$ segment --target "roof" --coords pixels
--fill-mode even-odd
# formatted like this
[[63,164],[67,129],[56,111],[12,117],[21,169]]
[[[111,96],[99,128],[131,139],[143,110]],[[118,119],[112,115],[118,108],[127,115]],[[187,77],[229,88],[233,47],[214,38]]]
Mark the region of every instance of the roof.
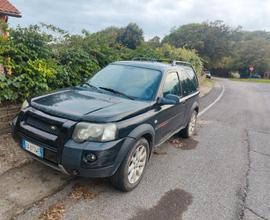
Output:
[[2,14],[4,15],[16,17],[21,17],[21,15],[20,11],[7,0],[0,0],[0,15]]
[[166,70],[176,67],[171,64],[168,64],[160,62],[144,61],[118,61],[113,63],[113,64],[117,64],[133,66],[147,68],[162,71],[160,72],[164,72]]

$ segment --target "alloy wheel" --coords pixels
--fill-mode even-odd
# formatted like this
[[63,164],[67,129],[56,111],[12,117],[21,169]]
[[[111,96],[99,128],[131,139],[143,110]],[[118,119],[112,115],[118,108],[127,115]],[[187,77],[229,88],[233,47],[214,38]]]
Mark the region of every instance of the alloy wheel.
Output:
[[188,130],[189,128],[189,134],[190,136],[194,134],[195,132],[196,125],[197,119],[197,114],[194,112],[192,115],[189,125]]
[[145,146],[143,145],[139,145],[134,152],[131,158],[128,168],[128,180],[131,184],[135,184],[140,178],[142,175],[146,164],[147,158],[147,151]]

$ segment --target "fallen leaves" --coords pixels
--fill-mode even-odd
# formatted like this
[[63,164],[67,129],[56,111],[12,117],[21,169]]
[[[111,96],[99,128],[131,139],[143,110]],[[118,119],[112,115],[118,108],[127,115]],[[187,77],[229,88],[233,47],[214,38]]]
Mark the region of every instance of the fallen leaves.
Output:
[[49,207],[49,209],[40,215],[39,219],[42,220],[59,220],[63,219],[65,211],[65,206],[63,202],[60,202],[56,203]]
[[181,139],[177,138],[172,138],[167,141],[171,144],[172,144],[177,148],[182,148],[183,146],[183,142],[182,144]]
[[76,200],[85,199],[92,199],[98,195],[100,193],[94,192],[89,191],[87,186],[85,185],[75,184],[73,187],[73,188],[69,196],[69,198]]
[[67,197],[63,200],[54,204],[51,206],[44,212],[39,216],[39,220],[60,220],[64,218],[65,213],[66,209],[76,202],[80,200],[86,200],[86,199],[90,200],[94,198],[100,194],[100,192],[93,192],[89,190],[89,185],[76,183],[77,184],[74,184],[71,191]]
[[174,147],[179,148],[183,150],[190,150],[195,149],[198,143],[199,142],[191,138],[185,139],[175,138],[171,138],[168,142],[174,146]]

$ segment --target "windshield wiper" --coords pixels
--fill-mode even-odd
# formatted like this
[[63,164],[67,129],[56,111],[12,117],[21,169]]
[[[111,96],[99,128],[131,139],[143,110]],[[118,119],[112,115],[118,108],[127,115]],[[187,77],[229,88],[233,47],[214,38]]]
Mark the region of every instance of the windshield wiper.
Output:
[[82,85],[85,85],[93,89],[101,92],[99,88],[87,82],[86,82]]
[[134,100],[134,98],[126,94],[111,88],[101,87],[98,88],[114,93],[115,94],[117,94],[123,96],[132,100]]

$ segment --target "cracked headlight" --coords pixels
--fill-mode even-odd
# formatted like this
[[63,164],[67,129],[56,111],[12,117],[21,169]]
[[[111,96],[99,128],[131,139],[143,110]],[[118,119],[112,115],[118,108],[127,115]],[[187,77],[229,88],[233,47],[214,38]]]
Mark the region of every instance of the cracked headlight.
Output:
[[105,124],[101,124],[89,123],[81,122],[76,125],[76,126],[74,130],[73,135],[72,137],[74,141],[79,142],[83,142],[87,140],[104,142],[114,140],[116,137],[117,128],[115,124],[111,123]]

